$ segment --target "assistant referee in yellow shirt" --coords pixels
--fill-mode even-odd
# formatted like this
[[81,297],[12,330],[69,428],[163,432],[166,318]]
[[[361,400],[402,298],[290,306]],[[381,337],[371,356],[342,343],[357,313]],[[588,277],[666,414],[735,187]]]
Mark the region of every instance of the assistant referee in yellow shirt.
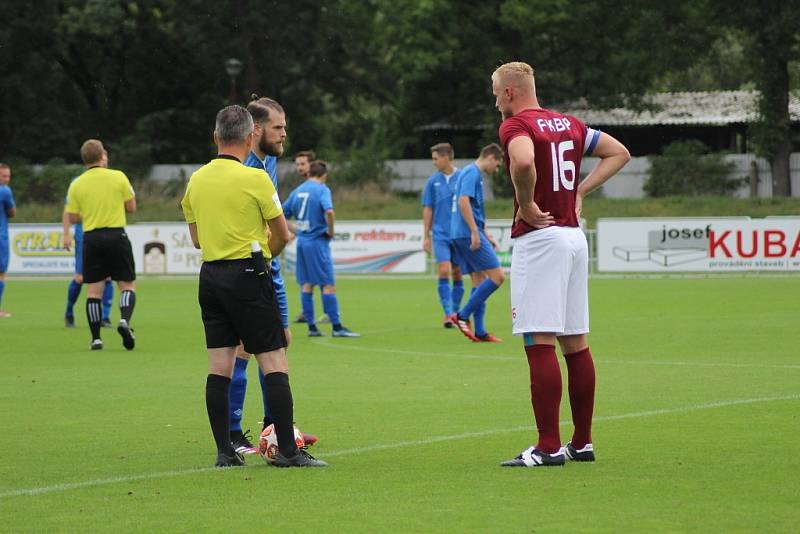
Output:
[[91,139],[84,142],[80,151],[82,160],[87,170],[75,179],[69,187],[65,209],[72,224],[82,222],[84,233],[83,262],[84,270],[84,283],[88,284],[86,311],[92,337],[91,350],[103,349],[103,343],[100,336],[102,316],[101,299],[107,277],[117,282],[120,290],[119,302],[121,318],[118,328],[125,348],[132,351],[136,343],[130,323],[136,301],[135,288],[135,267],[131,244],[125,231],[126,213],[135,213],[136,203],[134,191],[126,175],[122,171],[107,169],[108,161],[107,152],[99,140]]
[[244,465],[244,458],[235,451],[230,440],[229,388],[238,345],[241,340],[247,353],[254,354],[263,373],[267,397],[275,427],[279,450],[271,464],[281,467],[322,467],[328,465],[297,448],[294,438],[293,405],[285,348],[287,343],[268,266],[271,257],[280,253],[291,237],[276,190],[270,180],[265,180],[263,171],[242,165],[252,149],[254,124],[251,114],[243,107],[234,105],[224,108],[217,114],[214,139],[218,147],[218,157],[191,175],[181,204],[194,245],[202,251],[203,262],[200,273],[198,294],[209,359],[209,371],[206,384],[206,405],[210,424],[217,448],[216,467]]

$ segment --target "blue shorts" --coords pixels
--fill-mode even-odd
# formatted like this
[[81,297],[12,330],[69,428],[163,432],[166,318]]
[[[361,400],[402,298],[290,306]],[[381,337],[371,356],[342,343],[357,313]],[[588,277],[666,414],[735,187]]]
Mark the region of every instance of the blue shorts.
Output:
[[0,273],[6,273],[8,269],[8,265],[10,256],[10,250],[9,243],[8,239],[4,238],[0,238]]
[[82,237],[74,240],[75,264],[75,274],[83,275],[83,241]]
[[452,240],[446,239],[448,240],[433,238],[433,252],[437,263],[449,262],[456,263],[457,259],[456,251],[455,251]]
[[300,238],[297,242],[296,280],[299,285],[308,284],[322,286],[335,284],[335,280],[333,263],[329,241],[324,238],[304,239]]
[[480,232],[480,247],[476,250],[470,250],[470,238],[457,238],[452,240],[457,254],[458,260],[462,273],[466,274],[484,271],[500,267],[500,263],[494,250],[484,234]]
[[289,327],[288,316],[288,304],[286,294],[285,283],[282,276],[280,261],[278,258],[273,258],[270,264],[270,271],[275,292],[282,323],[285,329]]

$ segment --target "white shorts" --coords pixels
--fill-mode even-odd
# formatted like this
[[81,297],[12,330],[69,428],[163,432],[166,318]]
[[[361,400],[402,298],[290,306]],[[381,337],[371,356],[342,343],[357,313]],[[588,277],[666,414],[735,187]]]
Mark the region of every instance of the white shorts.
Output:
[[513,335],[522,335],[526,333],[554,333],[558,335],[573,335],[589,333],[588,292],[588,247],[585,235],[580,228],[552,226],[544,229],[533,231],[515,239],[512,254],[510,278]]

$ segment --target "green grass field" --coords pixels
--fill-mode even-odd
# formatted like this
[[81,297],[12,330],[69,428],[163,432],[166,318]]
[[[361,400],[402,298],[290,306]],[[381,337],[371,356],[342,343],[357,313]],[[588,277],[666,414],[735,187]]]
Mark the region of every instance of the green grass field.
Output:
[[[9,280],[3,305],[14,317],[0,321],[0,503],[1,531],[299,531],[346,532],[739,531],[796,532],[799,458],[794,449],[800,434],[800,355],[798,351],[799,277],[593,279],[590,283],[593,333],[590,338],[599,373],[594,440],[599,462],[547,469],[501,469],[498,465],[535,441],[529,398],[527,365],[519,342],[509,336],[507,285],[489,302],[489,328],[507,341],[497,345],[477,345],[440,326],[434,279],[342,279],[339,284],[344,323],[365,335],[362,339],[308,339],[298,327],[290,351],[296,420],[303,429],[321,437],[311,452],[332,464],[327,470],[278,470],[251,455],[246,468],[217,470],[204,404],[206,361],[194,279],[140,279],[136,315],[137,350],[126,353],[115,330],[105,330],[106,350],[89,352],[89,337],[82,311],[76,331],[63,329],[61,315],[67,282]],[[244,423],[257,430],[261,400],[253,366]],[[562,405],[562,439],[570,438],[569,408]],[[298,311],[296,286],[290,285],[291,313]]]

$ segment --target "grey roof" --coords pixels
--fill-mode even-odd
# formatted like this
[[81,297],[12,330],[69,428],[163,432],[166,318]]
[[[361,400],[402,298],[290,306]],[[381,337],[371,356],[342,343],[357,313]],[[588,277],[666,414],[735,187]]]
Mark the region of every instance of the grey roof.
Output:
[[[603,109],[591,107],[584,99],[563,104],[545,103],[544,107],[578,117],[589,125],[606,126],[700,125],[712,125],[743,124],[753,122],[757,119],[757,91],[717,91],[715,92],[687,92],[657,93],[644,96],[643,103],[647,109],[642,111],[626,108]],[[418,131],[441,130],[459,131],[457,130],[483,130],[495,128],[498,124],[486,123],[486,112],[481,108],[473,108],[414,129]],[[789,94],[789,111],[792,122],[800,122],[800,99],[797,95]]]
[[[644,96],[643,102],[653,110],[637,111],[628,108],[596,109],[591,107],[584,101],[573,102],[562,106],[553,106],[553,108],[563,113],[576,116],[588,124],[594,125],[639,126],[662,125],[721,125],[753,122],[757,117],[757,91],[719,91],[717,92],[692,92],[658,93]],[[789,111],[792,122],[800,122],[800,97],[789,94]]]

